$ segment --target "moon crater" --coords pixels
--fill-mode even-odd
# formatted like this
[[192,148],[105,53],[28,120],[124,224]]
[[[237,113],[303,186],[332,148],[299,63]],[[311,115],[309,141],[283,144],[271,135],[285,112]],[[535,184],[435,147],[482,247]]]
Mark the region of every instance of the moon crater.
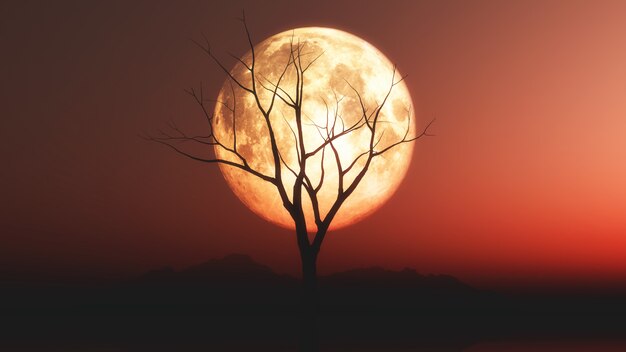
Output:
[[[271,87],[277,82],[290,57],[291,44],[302,46],[302,65],[306,66],[319,56],[305,73],[302,109],[304,145],[308,152],[324,142],[317,126],[326,126],[328,116],[333,117],[335,113],[340,117],[335,125],[336,133],[362,119],[361,102],[351,87],[358,91],[368,111],[373,111],[382,103],[392,84],[394,66],[377,48],[362,39],[345,32],[329,28],[307,27],[279,33],[255,45],[255,80],[260,103],[267,110],[273,94],[261,86]],[[253,95],[227,80],[220,91],[215,109],[214,134],[223,145],[233,148],[236,140],[236,148],[252,168],[268,176],[274,176],[274,166],[268,127]],[[343,205],[331,225],[332,230],[355,223],[372,213],[386,202],[397,189],[405,175],[412,156],[413,143],[403,143],[374,158],[365,176],[355,191]],[[283,205],[275,186],[252,175],[231,166],[220,164],[220,168],[230,188],[247,207],[263,218],[280,226],[293,229],[293,221]],[[380,150],[402,139],[408,128],[409,136],[415,135],[414,114],[410,95],[404,81],[394,86],[381,111],[375,140],[379,140],[376,150]],[[319,181],[324,169],[324,182],[318,196],[322,217],[327,213],[337,196],[339,174],[332,150],[327,146],[322,165],[322,152],[307,160],[306,173],[315,185]],[[293,110],[277,97],[270,119],[279,149],[287,165],[296,171],[298,164],[297,144],[293,131],[297,131]],[[362,153],[369,149],[370,130],[362,128],[336,140],[336,146],[344,169]],[[284,97],[288,94],[295,98],[297,77],[295,69],[287,70],[280,84]],[[231,71],[232,75],[248,87],[252,86],[251,74],[242,63],[237,63]],[[304,202],[308,231],[316,230],[310,200],[305,196]],[[283,165],[282,176],[285,188],[290,195],[296,177]],[[364,166],[365,158],[360,158],[344,178],[349,185]],[[216,157],[236,162],[242,162],[235,155],[221,147],[215,146]],[[252,53],[248,52],[240,59],[249,65],[252,61]],[[396,71],[396,81],[401,75]]]

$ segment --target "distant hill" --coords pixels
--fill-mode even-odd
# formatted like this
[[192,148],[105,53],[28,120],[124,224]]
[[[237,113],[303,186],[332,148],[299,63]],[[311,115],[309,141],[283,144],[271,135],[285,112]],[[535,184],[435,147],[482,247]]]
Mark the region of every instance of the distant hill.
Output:
[[[149,304],[178,304],[219,305],[232,307],[249,306],[285,307],[299,305],[301,283],[300,279],[275,273],[269,267],[254,261],[250,256],[239,254],[232,254],[223,258],[213,259],[178,271],[168,267],[148,272],[116,287],[112,293],[119,302]],[[413,309],[426,310],[455,309],[460,306],[483,306],[486,301],[492,302],[492,296],[488,293],[477,290],[453,277],[444,275],[422,275],[408,268],[398,271],[389,270],[378,267],[368,267],[349,270],[319,277],[320,304],[332,310],[347,312],[369,310],[386,310],[403,312]]]
[[[268,306],[282,306],[297,305],[300,301],[301,279],[276,273],[270,268],[243,254],[232,254],[218,259],[212,259],[202,263],[178,270],[168,267],[152,270],[141,275],[123,280],[109,281],[98,284],[92,277],[82,285],[78,283],[70,285],[51,285],[49,280],[21,285],[14,283],[0,291],[0,296],[13,307],[45,306],[110,305],[128,308],[138,305],[214,305],[239,306],[243,305]],[[319,277],[319,290],[322,303],[332,305],[359,305],[372,306],[382,304],[412,305],[418,302],[445,302],[436,306],[447,305],[451,298],[465,302],[480,292],[452,277],[443,275],[421,275],[412,269],[394,271],[376,267],[349,270]]]
[[[177,271],[169,267],[151,271],[132,280],[133,286],[167,286],[171,287],[184,286],[208,287],[225,289],[230,288],[250,287],[269,288],[295,288],[300,286],[300,280],[291,276],[275,274],[269,267],[254,261],[250,256],[239,254],[232,254],[220,259],[215,259]],[[373,289],[399,290],[417,290],[464,293],[473,292],[473,288],[453,277],[445,275],[421,275],[412,269],[406,268],[400,271],[394,271],[376,267],[368,267],[349,270],[319,277],[319,285],[321,290],[328,289]]]
[[131,281],[134,286],[148,285],[171,286],[198,286],[218,288],[259,287],[289,287],[297,285],[298,280],[289,276],[276,274],[267,266],[257,263],[250,256],[239,254],[232,254],[220,259],[214,259],[177,271],[169,267],[151,271]]
[[413,269],[407,268],[400,271],[394,271],[385,269],[378,267],[364,268],[354,269],[321,277],[320,281],[322,285],[335,288],[357,288],[370,289],[374,288],[397,289],[424,289],[439,290],[462,291],[473,291],[473,288],[466,284],[451,276],[443,275],[421,275]]
[[[75,343],[78,335],[94,337],[102,341],[132,341],[160,339],[177,347],[166,346],[168,351],[180,349],[179,341],[214,342],[224,345],[201,350],[231,350],[232,342],[246,339],[253,344],[246,351],[259,350],[256,344],[269,338],[280,346],[269,350],[283,350],[284,343],[299,337],[302,314],[300,279],[280,274],[244,255],[233,254],[178,270],[166,266],[126,280],[105,281],[89,280],[82,284],[54,285],[48,280],[23,285],[15,281],[8,286],[0,284],[0,311],[14,329],[10,334],[33,340],[33,331],[55,341],[64,334],[66,340]],[[496,336],[515,336],[517,332],[530,330],[539,337],[547,331],[579,336],[610,333],[614,336],[625,336],[621,327],[626,316],[626,296],[545,296],[509,295],[476,289],[448,275],[423,275],[409,268],[397,271],[376,267],[349,270],[319,277],[319,303],[320,325],[326,341],[334,341],[341,346],[348,340],[363,341],[363,350],[378,341],[406,344],[416,350],[432,350],[415,346],[429,346],[434,341],[448,341],[454,337],[449,351],[458,351],[476,336],[490,339]]]

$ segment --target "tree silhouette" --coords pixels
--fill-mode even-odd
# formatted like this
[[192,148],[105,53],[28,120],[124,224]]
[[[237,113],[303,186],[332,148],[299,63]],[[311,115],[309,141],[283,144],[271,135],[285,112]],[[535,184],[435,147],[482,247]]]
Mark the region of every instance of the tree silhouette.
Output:
[[[382,146],[381,112],[395,86],[405,79],[398,76],[395,66],[391,75],[387,92],[373,108],[369,108],[361,94],[350,82],[346,81],[358,102],[360,118],[348,125],[339,112],[339,106],[343,98],[335,94],[335,101],[331,103],[324,101],[326,109],[326,124],[315,126],[321,138],[321,143],[314,148],[306,148],[303,128],[306,118],[303,114],[303,103],[305,82],[304,78],[308,70],[324,52],[319,53],[311,60],[303,60],[304,43],[292,39],[289,47],[288,60],[283,65],[277,80],[271,81],[256,72],[257,56],[244,14],[242,20],[252,59],[248,62],[234,55],[230,55],[249,72],[249,82],[234,76],[213,53],[206,36],[203,43],[194,41],[227,76],[233,98],[235,89],[241,89],[254,98],[259,115],[264,121],[269,137],[273,169],[272,175],[265,173],[252,166],[249,156],[243,154],[238,148],[236,122],[237,103],[235,98],[232,105],[222,101],[210,101],[206,99],[202,88],[185,90],[200,107],[208,124],[209,133],[201,136],[186,134],[174,124],[170,124],[171,132],[161,132],[156,136],[146,136],[148,140],[160,143],[189,158],[206,163],[219,163],[242,170],[272,185],[278,193],[285,209],[292,218],[301,259],[303,282],[306,294],[315,295],[317,288],[316,264],[319,252],[332,221],[345,202],[353,193],[368,171],[373,160],[399,145],[412,142],[429,134],[428,129],[434,120],[429,122],[419,134],[410,136],[410,110],[406,130],[402,138]],[[297,165],[287,163],[277,141],[274,123],[271,118],[278,100],[289,107],[293,115],[294,129],[289,123],[297,155]],[[348,163],[342,162],[336,142],[355,132],[364,130],[369,134],[368,144],[361,147],[365,150]],[[330,156],[335,162],[337,181],[336,198],[326,213],[321,210],[318,194],[329,177],[323,162]],[[210,112],[215,104],[221,104],[232,116],[232,143],[226,142],[215,133],[215,115]],[[231,155],[233,160],[218,157],[216,153],[211,157],[202,157],[183,148],[180,142],[190,142],[206,147],[219,148]],[[303,202],[306,196],[312,207],[316,231],[309,236]],[[320,163],[321,173],[319,179],[315,180],[306,173],[307,165],[315,158]],[[287,75],[295,75],[296,87],[286,87],[281,84]],[[283,171],[288,171],[295,179],[293,187],[288,187],[284,182]],[[260,94],[270,94],[269,102],[264,104]],[[348,172],[353,172],[355,176],[348,178]]]

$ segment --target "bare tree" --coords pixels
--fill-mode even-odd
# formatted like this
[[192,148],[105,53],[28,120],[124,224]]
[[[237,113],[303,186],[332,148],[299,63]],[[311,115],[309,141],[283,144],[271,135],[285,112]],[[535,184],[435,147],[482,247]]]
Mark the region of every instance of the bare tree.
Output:
[[[405,78],[398,76],[394,66],[386,94],[376,106],[369,108],[358,90],[346,81],[360,105],[357,121],[349,124],[340,116],[338,107],[343,97],[335,95],[334,103],[324,102],[326,109],[326,124],[315,126],[323,142],[312,148],[305,148],[303,105],[304,78],[308,70],[323,53],[305,63],[303,59],[303,44],[292,38],[288,57],[277,80],[273,82],[257,73],[255,49],[244,15],[242,21],[250,48],[251,60],[247,62],[231,54],[251,74],[249,83],[234,76],[213,53],[206,38],[204,43],[195,42],[228,77],[231,91],[241,89],[254,98],[258,111],[264,120],[269,136],[273,166],[272,174],[264,173],[253,166],[248,157],[238,150],[236,123],[236,100],[230,105],[220,101],[210,101],[205,98],[202,88],[185,90],[200,107],[208,123],[208,133],[200,136],[187,134],[171,123],[171,131],[145,138],[162,144],[191,159],[206,163],[221,163],[253,175],[275,187],[285,208],[293,220],[301,259],[303,282],[306,292],[315,293],[317,286],[316,265],[318,254],[333,220],[344,203],[355,191],[366,174],[373,160],[399,145],[412,142],[429,134],[428,129],[433,122],[428,123],[417,135],[409,136],[410,111],[406,130],[402,138],[387,145],[380,145],[381,112],[393,89]],[[295,129],[290,126],[297,154],[297,165],[288,165],[279,147],[271,117],[278,101],[287,105],[293,114]],[[370,137],[364,151],[348,163],[342,162],[336,141],[360,130],[368,131]],[[321,212],[318,195],[328,176],[324,169],[324,159],[334,157],[337,179],[336,198],[327,212]],[[232,115],[232,143],[225,142],[214,132],[215,117],[211,111],[214,104],[222,104]],[[235,157],[231,159],[220,158],[215,154],[210,158],[199,156],[181,147],[180,142],[190,142],[213,148],[220,148]],[[316,231],[309,237],[303,201],[306,196],[311,201]],[[316,155],[321,167],[321,176],[315,181],[306,173],[307,165]],[[283,87],[281,83],[288,71],[296,73],[296,89]],[[284,168],[296,178],[293,187],[287,187],[283,178]],[[263,104],[260,93],[270,94],[269,104]],[[353,172],[355,177],[346,178],[348,172]]]

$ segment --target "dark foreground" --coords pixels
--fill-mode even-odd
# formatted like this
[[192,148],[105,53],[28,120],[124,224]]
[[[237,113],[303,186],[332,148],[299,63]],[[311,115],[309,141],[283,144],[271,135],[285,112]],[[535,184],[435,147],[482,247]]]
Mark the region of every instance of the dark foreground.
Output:
[[[0,307],[0,351],[293,351],[311,349],[311,317],[301,312],[298,280],[285,276],[281,276],[243,256],[231,256],[179,272],[165,269],[123,282],[103,283],[27,283],[10,280],[3,283]],[[394,272],[373,268],[346,272],[322,278],[320,284],[320,306],[313,320],[318,331],[314,336],[321,351],[622,351],[626,350],[626,296],[617,293],[579,294],[508,295],[477,290],[448,276],[422,276],[410,270]]]

